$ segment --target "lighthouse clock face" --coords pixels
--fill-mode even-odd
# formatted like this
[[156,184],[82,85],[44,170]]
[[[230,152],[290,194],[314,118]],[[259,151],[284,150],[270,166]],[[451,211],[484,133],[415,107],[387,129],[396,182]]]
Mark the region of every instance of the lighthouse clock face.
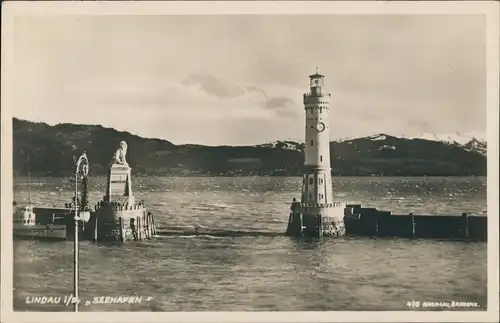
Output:
[[319,123],[316,125],[316,129],[319,133],[320,132],[324,131],[325,127],[324,123]]

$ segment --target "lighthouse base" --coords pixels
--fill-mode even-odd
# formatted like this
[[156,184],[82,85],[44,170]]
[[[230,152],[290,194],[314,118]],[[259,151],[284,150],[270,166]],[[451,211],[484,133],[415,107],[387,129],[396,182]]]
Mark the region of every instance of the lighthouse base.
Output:
[[346,202],[337,202],[326,204],[315,204],[299,203],[297,202],[293,204],[286,233],[289,236],[325,237],[337,237],[344,236],[346,232],[344,222]]
[[141,203],[137,203],[131,204],[115,202],[109,203],[105,201],[101,201],[98,205],[89,222],[88,231],[93,241],[115,241],[119,242],[136,241],[140,241],[150,239],[156,234],[156,229],[153,216]]
[[322,217],[322,236],[325,237],[337,237],[344,236],[346,232],[345,226],[344,223],[343,218],[340,219],[335,217]]

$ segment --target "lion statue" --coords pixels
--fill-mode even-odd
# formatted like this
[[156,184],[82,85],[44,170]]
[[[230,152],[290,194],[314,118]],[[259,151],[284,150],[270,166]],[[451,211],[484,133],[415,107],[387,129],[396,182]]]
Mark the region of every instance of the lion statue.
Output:
[[112,163],[114,165],[128,166],[128,164],[126,160],[127,147],[127,143],[125,141],[121,141],[120,144],[120,148],[117,149],[115,153],[113,158]]

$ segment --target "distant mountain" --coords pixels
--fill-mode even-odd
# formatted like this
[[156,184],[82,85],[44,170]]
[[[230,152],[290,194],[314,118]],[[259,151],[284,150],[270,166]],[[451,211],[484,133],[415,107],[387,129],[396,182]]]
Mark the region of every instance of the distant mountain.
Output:
[[295,151],[299,152],[303,152],[306,144],[292,141],[275,141],[275,142],[258,145],[257,147],[270,148],[281,149]]
[[[125,140],[129,147],[127,158],[135,174],[191,176],[200,175],[215,176],[266,175],[300,175],[304,158],[304,144],[292,141],[279,141],[253,146],[225,146],[177,145],[165,140],[144,138],[128,133],[96,125],[60,124],[53,126],[13,118],[13,154],[14,170],[16,174],[27,174],[27,158],[30,157],[30,169],[33,174],[59,176],[67,176],[73,173],[72,157],[86,151],[91,164],[91,172],[95,175],[105,174],[112,156],[120,141]],[[400,138],[384,134],[378,134],[373,136],[331,142],[332,174],[340,176],[466,176],[471,175],[482,176],[486,175],[486,143],[474,138],[464,145],[455,143],[415,138]]]
[[486,141],[482,141],[475,138],[472,138],[471,140],[464,145],[463,145],[466,150],[472,152],[477,152],[484,156],[488,155],[487,154],[487,145]]

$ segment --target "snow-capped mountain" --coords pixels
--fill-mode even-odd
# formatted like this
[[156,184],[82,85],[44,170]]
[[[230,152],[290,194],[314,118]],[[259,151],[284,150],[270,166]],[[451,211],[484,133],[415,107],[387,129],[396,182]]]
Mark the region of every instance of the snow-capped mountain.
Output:
[[487,143],[488,142],[479,140],[476,138],[472,138],[471,140],[464,145],[463,145],[467,151],[473,151],[478,152],[484,156],[488,155],[487,154]]
[[437,141],[451,144],[455,144],[464,145],[474,139],[481,141],[485,141],[485,135],[481,133],[463,133],[457,132],[455,133],[442,133],[438,134],[434,133],[423,133],[417,136],[402,136],[402,138],[413,139],[424,139],[433,141]]
[[387,135],[380,133],[379,134],[371,135],[373,136],[364,137],[365,139],[369,139],[375,141],[382,141],[387,140]]
[[[487,145],[486,141],[481,140],[475,137],[471,137],[457,133],[453,135],[449,134],[443,134],[439,135],[435,134],[423,134],[420,136],[402,136],[400,137],[381,133],[380,133],[369,136],[357,138],[346,137],[331,141],[336,144],[346,143],[350,145],[362,141],[366,141],[379,142],[380,144],[376,150],[381,151],[395,151],[397,148],[397,140],[409,140],[418,139],[441,143],[452,146],[456,146],[470,152],[475,152],[485,156],[487,152]],[[269,143],[259,145],[256,147],[270,148],[274,148],[295,151],[303,151],[304,147],[304,143],[290,140],[284,141],[276,141]]]
[[[129,143],[132,153],[128,161],[134,167],[136,174],[187,176],[253,176],[258,175],[301,176],[303,172],[304,154],[304,142],[298,142],[294,140],[278,141],[257,146],[206,146],[193,144],[177,145],[165,140],[146,138],[100,126],[63,124],[53,126],[13,118],[13,169],[15,174],[26,174],[28,154],[36,153],[36,159],[32,159],[29,169],[39,176],[71,176],[73,171],[71,162],[76,146],[78,151],[86,151],[92,158],[92,175],[105,175],[109,162],[109,143],[119,143],[122,139]],[[486,143],[477,138],[472,138],[462,145],[456,139],[451,143],[421,139],[408,139],[381,133],[365,137],[330,142],[330,157],[333,176],[486,176]]]
[[267,143],[259,145],[257,145],[257,147],[270,148],[274,148],[287,150],[296,151],[303,151],[304,147],[304,143],[297,142],[293,141],[287,141],[289,140],[285,141],[276,141],[271,143]]
[[[400,138],[393,136],[391,136],[381,133],[366,137],[363,139],[368,139],[374,141],[378,141],[382,142],[387,140],[388,136],[395,139],[422,139],[431,141],[440,142],[449,145],[457,146],[466,150],[470,152],[475,152],[479,153],[484,156],[486,156],[487,150],[487,144],[485,140],[478,139],[474,136],[471,137],[470,134],[462,134],[458,133],[452,134],[433,134],[425,133],[420,136],[403,136]],[[388,148],[389,145],[383,145],[380,150]],[[393,146],[389,146],[393,150],[396,148]]]

